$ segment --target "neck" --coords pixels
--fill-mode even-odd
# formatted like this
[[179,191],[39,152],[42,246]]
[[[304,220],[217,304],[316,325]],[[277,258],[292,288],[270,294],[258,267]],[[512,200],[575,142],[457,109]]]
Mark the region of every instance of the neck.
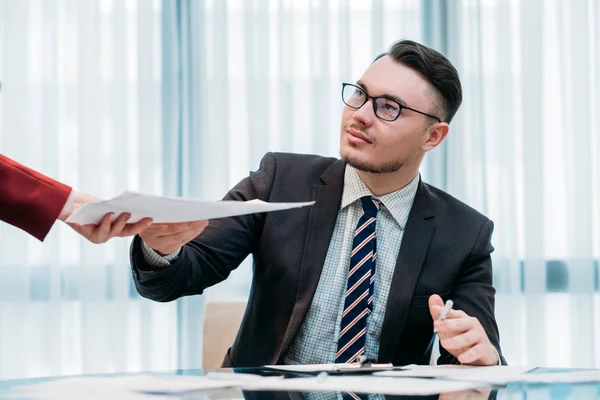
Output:
[[418,168],[409,168],[403,167],[397,171],[389,173],[382,173],[378,174],[357,170],[357,172],[360,177],[373,194],[377,196],[382,196],[401,189],[409,184],[415,177],[418,172]]

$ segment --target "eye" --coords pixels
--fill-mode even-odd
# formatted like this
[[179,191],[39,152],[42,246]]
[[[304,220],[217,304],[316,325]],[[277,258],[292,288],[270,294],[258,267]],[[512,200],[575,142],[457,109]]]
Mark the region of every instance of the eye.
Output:
[[391,121],[396,119],[400,113],[401,107],[398,103],[392,100],[381,97],[377,99],[377,104],[376,115],[381,118],[385,120]]
[[381,104],[380,103],[380,107],[386,112],[392,113],[397,113],[399,109],[399,108],[398,104],[392,101],[388,100]]
[[364,92],[357,88],[355,88],[352,94],[352,97],[356,99],[360,99],[364,98]]

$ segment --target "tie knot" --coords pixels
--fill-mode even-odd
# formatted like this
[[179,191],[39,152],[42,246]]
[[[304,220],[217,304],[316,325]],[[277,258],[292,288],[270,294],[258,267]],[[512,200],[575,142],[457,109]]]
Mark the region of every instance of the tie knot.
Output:
[[372,217],[376,217],[379,207],[379,201],[375,199],[374,199],[370,196],[366,196],[361,198],[362,206],[365,214],[370,216]]

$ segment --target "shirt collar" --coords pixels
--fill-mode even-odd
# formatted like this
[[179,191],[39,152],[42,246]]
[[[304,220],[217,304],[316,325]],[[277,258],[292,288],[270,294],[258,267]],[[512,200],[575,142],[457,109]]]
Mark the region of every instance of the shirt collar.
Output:
[[408,216],[412,207],[420,178],[418,173],[409,184],[398,190],[382,196],[375,196],[364,183],[358,174],[355,168],[346,164],[344,179],[344,185],[342,197],[341,208],[343,209],[361,198],[365,196],[371,196],[380,201],[385,207],[400,226],[404,231],[408,218]]

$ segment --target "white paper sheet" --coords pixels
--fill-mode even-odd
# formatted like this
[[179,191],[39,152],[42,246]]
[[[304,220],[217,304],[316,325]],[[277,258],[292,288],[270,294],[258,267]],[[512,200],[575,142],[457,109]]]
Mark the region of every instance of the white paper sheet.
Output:
[[149,216],[155,223],[168,223],[185,222],[234,216],[247,214],[267,212],[304,207],[314,204],[314,202],[279,203],[270,203],[259,200],[241,201],[205,201],[190,199],[158,196],[131,192],[126,192],[110,200],[88,203],[79,208],[65,222],[84,224],[99,223],[104,215],[110,212],[115,212],[115,217],[125,212],[132,214],[129,222],[134,223]]
[[476,382],[497,385],[504,385],[508,383],[520,380],[526,372],[532,370],[532,367],[514,366],[492,366],[484,367],[453,365],[442,365],[438,366],[407,366],[405,370],[397,371],[386,371],[374,373],[378,376],[395,377],[407,377],[438,378]]
[[298,391],[311,392],[316,391],[339,392],[369,393],[393,395],[433,395],[448,392],[468,390],[479,388],[486,385],[469,382],[432,379],[406,378],[400,379],[360,375],[351,376],[336,376],[282,379],[276,380],[269,380],[265,379],[253,382],[243,386],[243,390],[288,391]]
[[[443,379],[461,380],[473,382],[481,382],[500,386],[512,383],[544,384],[563,383],[567,383],[571,384],[578,383],[600,383],[600,370],[557,372],[537,373],[532,371],[528,373],[525,372],[518,374],[516,370],[513,372],[501,372],[495,373],[492,371],[480,373],[476,373],[461,375],[447,376]],[[489,368],[501,368],[499,367],[486,367]]]
[[518,381],[528,383],[600,383],[600,370],[596,369],[597,370],[585,370],[565,372],[533,373],[522,375]]
[[132,400],[173,400],[173,394],[192,391],[197,392],[218,389],[240,387],[243,382],[236,380],[232,381],[222,379],[216,380],[205,377],[195,376],[182,376],[142,374],[118,377],[79,377],[59,379],[13,389],[10,394],[10,398],[18,398],[42,400],[68,400],[73,399],[104,400],[109,399]]
[[[346,363],[331,363],[329,364],[314,364],[292,365],[269,365],[265,366],[265,367],[277,370],[289,372],[296,372],[300,373],[307,372],[307,373],[314,372],[330,372],[346,370],[351,369],[357,369],[361,366],[357,363],[350,364]],[[394,366],[391,364],[371,364],[372,368],[387,367],[391,368]]]

